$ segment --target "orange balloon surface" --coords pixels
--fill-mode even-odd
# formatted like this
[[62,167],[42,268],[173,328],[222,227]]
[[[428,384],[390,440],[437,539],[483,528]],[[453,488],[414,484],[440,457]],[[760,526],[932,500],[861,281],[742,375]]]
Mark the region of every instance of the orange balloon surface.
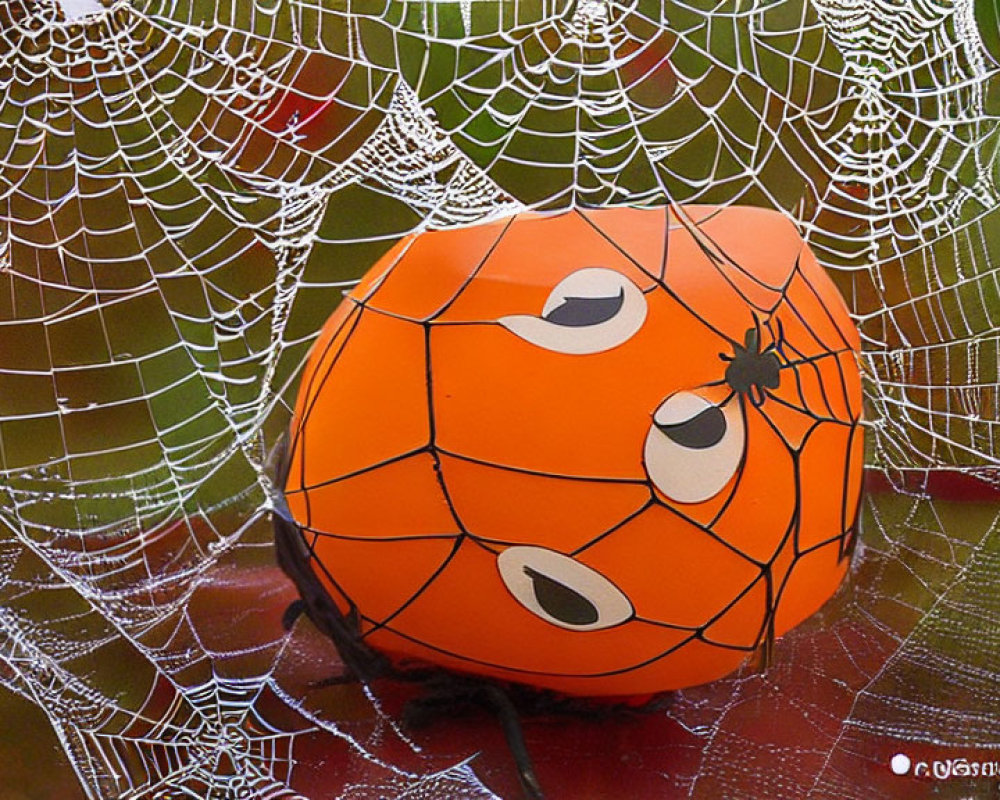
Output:
[[665,209],[619,209],[521,215],[463,229],[406,237],[379,261],[327,322],[305,367],[294,416],[284,490],[289,512],[302,533],[312,571],[366,644],[402,665],[423,663],[584,696],[649,694],[713,680],[733,670],[754,650],[815,612],[836,589],[847,571],[858,513],[863,455],[859,338],[842,299],[790,222],[775,212],[746,207],[687,206],[684,222]]

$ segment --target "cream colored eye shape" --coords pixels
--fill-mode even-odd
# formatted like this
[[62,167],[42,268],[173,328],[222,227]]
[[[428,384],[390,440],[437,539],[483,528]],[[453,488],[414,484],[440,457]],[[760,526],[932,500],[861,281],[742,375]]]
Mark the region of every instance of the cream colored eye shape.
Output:
[[626,276],[614,270],[600,267],[587,267],[570,274],[554,287],[543,307],[541,315],[513,315],[500,318],[499,323],[524,340],[549,350],[574,355],[598,353],[620,345],[632,337],[643,325],[647,312],[647,303],[642,291]]
[[739,402],[735,396],[721,407],[692,392],[682,391],[672,395],[662,402],[653,415],[653,422],[647,434],[644,451],[645,467],[653,483],[665,495],[678,503],[695,503],[707,500],[719,493],[728,483],[741,464],[745,449],[745,424]]
[[540,618],[561,628],[578,631],[599,630],[617,625],[632,617],[633,609],[627,597],[607,578],[588,566],[568,556],[546,548],[531,546],[513,546],[505,550],[498,556],[497,565],[502,579],[508,590],[521,605]]

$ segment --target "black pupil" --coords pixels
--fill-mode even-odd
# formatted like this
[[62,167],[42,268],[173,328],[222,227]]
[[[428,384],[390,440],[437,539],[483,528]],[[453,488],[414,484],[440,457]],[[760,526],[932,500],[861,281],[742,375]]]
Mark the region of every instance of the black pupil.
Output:
[[712,447],[720,442],[726,433],[727,425],[724,414],[718,407],[710,406],[690,419],[674,425],[661,425],[657,423],[658,429],[674,442],[684,447],[695,449],[704,449]]
[[583,327],[598,324],[614,317],[620,310],[624,302],[624,288],[620,288],[617,296],[607,297],[566,297],[560,305],[543,317],[549,322],[566,327]]
[[591,624],[598,621],[599,615],[595,606],[583,596],[566,586],[526,566],[523,571],[532,580],[535,596],[542,609],[552,617],[566,624],[582,626]]

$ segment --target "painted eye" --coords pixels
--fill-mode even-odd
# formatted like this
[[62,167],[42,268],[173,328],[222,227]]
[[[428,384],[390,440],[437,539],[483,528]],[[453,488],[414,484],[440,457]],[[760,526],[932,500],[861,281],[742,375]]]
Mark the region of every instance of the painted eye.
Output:
[[498,567],[505,585],[518,602],[530,611],[546,621],[563,628],[579,631],[598,630],[614,626],[630,618],[633,614],[632,606],[623,593],[603,575],[570,557],[548,549],[530,546],[513,546],[503,551],[498,557]]
[[554,287],[543,307],[541,315],[513,315],[499,318],[500,324],[526,341],[549,350],[569,354],[590,354],[608,350],[628,340],[640,329],[645,320],[647,309],[645,297],[639,288],[626,276],[614,270],[600,267],[587,267],[570,274]]
[[728,483],[739,467],[745,451],[745,426],[739,402],[735,396],[723,406],[717,406],[697,394],[685,391],[669,396],[656,410],[645,442],[644,457],[647,472],[657,488],[672,500],[682,503],[702,502],[719,493]]

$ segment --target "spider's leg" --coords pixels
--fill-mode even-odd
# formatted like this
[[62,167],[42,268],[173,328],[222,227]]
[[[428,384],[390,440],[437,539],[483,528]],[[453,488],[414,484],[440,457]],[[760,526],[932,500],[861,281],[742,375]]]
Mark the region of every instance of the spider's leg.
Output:
[[[728,394],[720,401],[715,405],[720,409],[727,405],[736,397],[738,393],[734,390],[730,390]],[[708,384],[713,386],[718,384]]]
[[544,800],[544,796],[525,742],[517,710],[507,693],[503,688],[495,684],[490,683],[485,685],[484,692],[487,701],[495,712],[500,722],[509,748],[517,766],[520,780],[525,796],[530,800]]
[[773,317],[774,322],[777,332],[774,338],[774,343],[779,353],[783,354],[783,347],[785,339],[784,334],[784,324],[780,317]]
[[768,321],[768,328],[771,332],[771,342],[760,353],[765,354],[776,353],[780,363],[787,363],[788,359],[785,354],[784,349],[785,342],[784,337],[784,325],[780,318],[772,316]]
[[299,526],[277,506],[273,514],[276,556],[280,567],[293,581],[300,594],[300,601],[294,603],[286,610],[283,622],[292,624],[303,611],[319,630],[331,638],[350,674],[365,682],[388,674],[391,670],[388,659],[373,650],[360,638],[359,623],[356,608],[347,615],[342,614],[309,565],[310,555]]
[[755,309],[753,310],[754,326],[752,329],[748,329],[745,335],[745,341],[746,349],[750,352],[759,352],[762,339],[762,322],[760,316]]
[[282,616],[282,627],[286,632],[291,630],[295,623],[302,614],[306,612],[306,607],[303,600],[300,598],[289,604]]
[[403,722],[407,728],[413,729],[426,727],[439,718],[456,718],[474,706],[481,706],[482,689],[479,680],[469,679],[443,671],[435,671],[418,678],[408,674],[404,675],[405,680],[420,684],[421,693],[407,701],[402,712]]
[[[504,687],[488,679],[460,675],[435,669],[418,680],[422,685],[423,693],[407,701],[403,714],[404,723],[410,728],[423,727],[442,717],[454,718],[475,709],[486,710],[493,713],[501,725],[507,744],[516,765],[524,796],[528,800],[545,800],[525,742],[517,708],[510,695]],[[405,672],[401,677],[410,681],[413,676]]]

